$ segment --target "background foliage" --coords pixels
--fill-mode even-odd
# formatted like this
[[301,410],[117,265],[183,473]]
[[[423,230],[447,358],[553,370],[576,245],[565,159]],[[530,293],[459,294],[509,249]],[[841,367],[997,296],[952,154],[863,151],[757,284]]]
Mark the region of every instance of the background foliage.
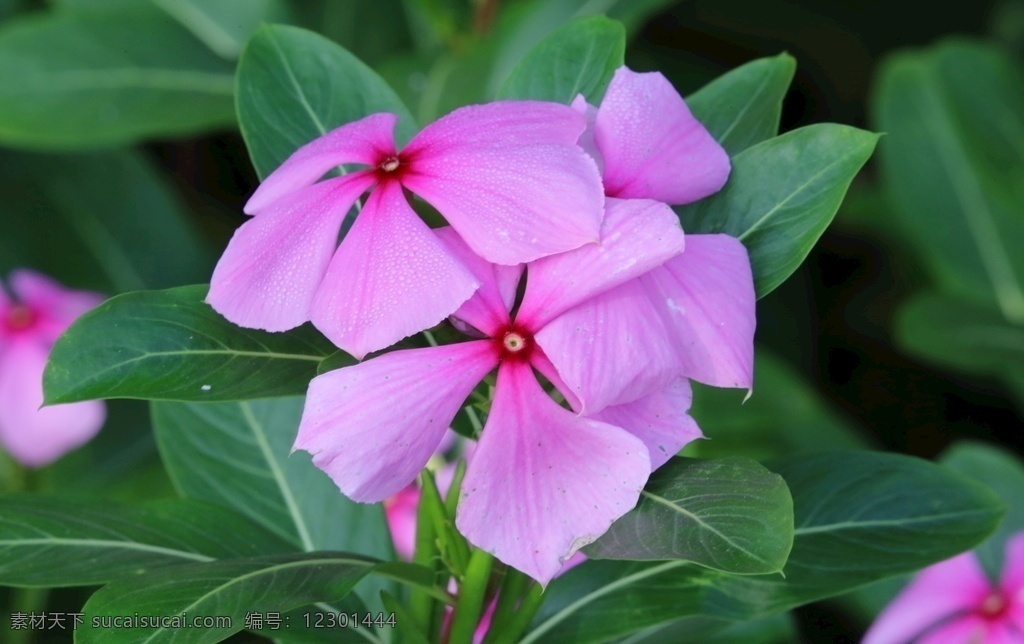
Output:
[[[343,595],[338,578],[358,584],[348,603],[375,605],[417,574],[321,553],[342,550],[388,558],[379,509],[349,504],[299,456],[287,457],[291,437],[282,432],[300,409],[294,398],[238,402],[249,395],[298,395],[332,348],[307,329],[280,339],[225,328],[199,300],[217,254],[242,218],[240,207],[256,183],[298,145],[366,111],[385,109],[402,114],[401,138],[457,106],[498,96],[567,100],[581,90],[595,103],[617,63],[664,71],[734,158],[735,175],[726,192],[679,212],[688,230],[728,231],[748,242],[758,274],[758,357],[754,396],[739,408],[743,393],[696,387],[694,413],[710,438],[686,452],[759,478],[792,532],[767,523],[751,547],[701,554],[684,538],[653,544],[700,563],[603,560],[558,580],[533,625],[533,639],[630,635],[639,642],[704,632],[705,641],[852,641],[900,583],[896,579],[790,613],[789,608],[924,565],[942,554],[921,550],[912,536],[882,552],[869,524],[839,534],[811,507],[868,507],[881,519],[899,517],[963,535],[948,554],[979,541],[1007,505],[1007,518],[979,551],[987,567],[997,569],[1004,535],[1023,528],[1020,427],[1024,390],[1024,167],[1024,3],[1014,0],[963,5],[923,16],[909,3],[864,6],[795,2],[461,0],[352,1],[220,0],[0,0],[0,195],[0,272],[28,265],[76,286],[118,295],[102,308],[130,324],[162,307],[165,327],[147,326],[161,346],[124,347],[126,338],[89,334],[87,317],[76,330],[93,339],[54,363],[99,365],[124,384],[120,397],[158,399],[150,411],[139,401],[111,401],[111,420],[97,441],[28,479],[6,462],[0,472],[4,488],[50,493],[50,497],[4,496],[2,513],[46,538],[45,551],[35,550],[8,524],[3,556],[22,563],[0,569],[0,583],[37,586],[96,585],[117,579],[115,562],[145,572],[145,580],[108,587],[88,600],[97,614],[130,612],[116,598],[152,587],[175,564],[199,566],[194,587],[145,598],[164,607],[233,577],[327,565],[322,592]],[[884,132],[877,154],[848,189],[821,190],[763,161],[785,154],[852,177],[870,155],[876,139],[861,130]],[[107,384],[51,369],[47,390],[55,402],[102,396]],[[591,548],[603,557],[635,559],[620,547],[649,513],[630,517]],[[862,565],[822,582],[812,562],[839,543]],[[209,338],[204,367],[221,377],[199,392],[181,365],[195,362],[193,335]],[[104,500],[76,506],[75,544],[52,518],[73,512],[56,494],[70,490]],[[799,452],[866,447],[938,460],[942,469],[896,455],[802,456]],[[48,608],[77,612],[93,589],[70,588],[50,593]],[[960,490],[939,507],[909,518],[903,509],[948,485]],[[835,487],[870,471],[870,486],[845,497],[821,497],[823,476]],[[797,202],[806,213],[804,235],[772,236],[772,224],[794,231],[786,206]],[[720,572],[775,572],[788,553],[787,587],[770,577],[735,578]],[[211,525],[253,535],[245,544],[210,542]],[[278,609],[308,602],[283,574]],[[771,213],[765,226],[735,215],[752,194],[759,200],[747,213]],[[703,461],[682,461],[664,476],[683,482]],[[656,483],[647,491],[674,499],[694,490]],[[33,598],[7,591],[7,613]],[[93,562],[55,572],[52,561]],[[172,288],[166,298],[128,292]]]

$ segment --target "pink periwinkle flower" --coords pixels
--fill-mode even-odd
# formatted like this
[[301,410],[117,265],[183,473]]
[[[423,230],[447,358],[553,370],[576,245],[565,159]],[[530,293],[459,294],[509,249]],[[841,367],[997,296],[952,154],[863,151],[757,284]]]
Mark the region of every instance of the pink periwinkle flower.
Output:
[[10,294],[0,285],[0,445],[18,461],[27,467],[42,467],[88,441],[99,431],[105,420],[105,405],[99,401],[88,401],[40,408],[43,403],[43,371],[51,349],[58,336],[80,315],[100,303],[103,298],[98,294],[67,289],[56,282],[38,273],[24,269],[14,271],[9,278]]
[[[440,322],[467,300],[479,285],[471,271],[438,240],[412,209],[402,190],[419,195],[439,211],[475,253],[494,263],[514,265],[597,241],[602,218],[602,187],[593,161],[575,144],[586,126],[586,118],[568,106],[534,101],[504,101],[458,109],[424,129],[401,151],[393,141],[395,114],[376,114],[338,128],[302,147],[262,182],[244,209],[254,217],[237,230],[214,272],[207,301],[229,320],[242,326],[281,332],[309,320],[340,348],[359,358]],[[345,216],[364,192],[372,190],[340,247],[336,241]],[[345,164],[363,166],[350,174],[318,181],[327,171]]]
[[[648,271],[683,251],[684,239],[675,214],[665,205],[650,201],[608,199],[601,243],[530,262],[524,296],[514,316],[510,313],[524,268],[492,264],[477,256],[449,227],[436,231],[438,239],[473,272],[481,287],[455,314],[460,326],[483,334],[486,338],[452,345],[397,351],[316,377],[311,383],[295,446],[313,454],[313,463],[329,474],[345,495],[360,502],[380,501],[404,488],[426,464],[465,399],[485,375],[497,368],[494,402],[462,485],[456,523],[471,543],[546,584],[576,551],[605,532],[612,522],[633,507],[650,473],[701,433],[688,414],[691,392],[685,379],[677,378],[667,385],[638,382],[602,367],[605,356],[621,351],[644,361],[647,346],[658,342],[642,329],[594,329],[588,338],[590,361],[596,374],[578,390],[567,387],[560,374],[569,368],[560,358],[574,353],[561,345],[562,336],[547,337],[547,326],[565,312]],[[593,389],[614,402],[583,417],[563,408],[544,391],[533,370],[550,380],[577,411]]]
[[[547,333],[569,335],[579,328],[613,324],[626,328],[657,327],[657,337],[669,338],[663,347],[662,365],[669,370],[652,375],[649,365],[633,365],[632,370],[648,370],[648,376],[668,382],[677,373],[715,387],[752,388],[756,298],[748,252],[739,240],[724,234],[687,234],[686,251],[622,287],[592,300],[561,317]],[[722,188],[730,173],[729,156],[694,117],[679,94],[660,73],[635,73],[623,67],[617,70],[598,109],[586,104],[582,96],[577,98],[573,107],[589,116],[590,126],[581,142],[601,168],[608,197],[649,199],[680,206],[706,197]],[[592,367],[588,362],[578,362],[576,379],[586,379]],[[631,370],[630,364],[608,365],[608,369]],[[636,303],[626,308],[617,303],[624,298]]]
[[1003,568],[999,582],[995,585],[988,579],[974,552],[967,552],[922,570],[881,613],[865,636],[864,644],[1014,644],[1024,643],[1024,531],[1007,540]]

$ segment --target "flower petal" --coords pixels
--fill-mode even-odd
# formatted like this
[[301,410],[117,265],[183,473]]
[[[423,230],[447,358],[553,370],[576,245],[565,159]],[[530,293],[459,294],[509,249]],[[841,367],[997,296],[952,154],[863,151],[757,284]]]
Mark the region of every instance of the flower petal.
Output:
[[301,147],[264,179],[247,203],[244,209],[247,214],[256,214],[284,196],[311,185],[332,169],[343,164],[359,164],[374,165],[383,157],[395,153],[393,132],[398,116],[387,113],[378,113],[339,127]]
[[660,73],[635,73],[624,67],[616,71],[599,108],[595,125],[595,140],[604,160],[604,182],[607,195],[622,198],[647,198],[670,204],[683,204],[695,201],[717,192],[726,183],[730,170],[730,161],[726,152],[694,117],[679,94]]
[[592,159],[576,146],[544,144],[501,147],[450,146],[442,151],[432,150],[411,162],[411,170],[402,179],[404,185],[436,208],[477,254],[494,263],[514,265],[552,254],[573,249],[598,240],[603,214],[603,194],[598,173]]
[[538,328],[561,313],[584,301],[646,272],[684,251],[685,239],[677,217],[665,204],[646,200],[626,200],[608,199],[600,244],[586,245],[570,252],[543,258],[529,264],[527,287],[517,318]]
[[429,125],[416,135],[402,151],[402,156],[415,161],[456,150],[504,149],[513,146],[544,144],[574,145],[586,127],[586,119],[571,107],[557,103],[541,101],[510,101],[506,100],[459,108]]
[[101,294],[93,292],[69,289],[43,274],[27,269],[13,270],[10,276],[10,283],[12,290],[19,300],[36,309],[45,312],[47,318],[63,324],[65,328],[81,315],[101,303],[106,298]]
[[236,231],[215,269],[206,301],[227,319],[243,327],[282,331],[293,328],[309,320],[316,290],[324,276],[337,246],[337,238],[342,221],[357,199],[375,180],[369,173],[358,173],[322,182],[281,199],[245,223]]
[[[996,639],[992,637],[995,633],[988,622],[979,616],[973,615],[964,615],[953,619],[931,630],[919,638],[914,640],[914,644],[1019,644],[1019,639]],[[912,640],[900,640],[908,642]]]
[[642,440],[648,448],[651,460],[652,471],[660,467],[679,452],[685,445],[704,436],[695,421],[687,412],[691,406],[692,396],[690,384],[684,377],[671,382],[664,390],[629,403],[607,407],[591,417],[625,429]]
[[489,336],[493,336],[510,321],[509,312],[513,305],[517,287],[524,269],[523,265],[510,266],[490,263],[472,251],[450,226],[433,230],[445,246],[472,274],[481,285],[469,300],[463,303],[453,316]]
[[359,502],[377,502],[397,493],[410,483],[436,450],[452,420],[475,385],[496,365],[496,355],[490,341],[475,341],[467,343],[392,352],[357,365],[322,374],[311,381],[294,448],[311,452],[314,464],[329,475],[344,494]]
[[590,299],[556,318],[535,334],[536,341],[556,368],[560,377],[580,402],[579,414],[590,415],[608,406],[631,402],[665,388],[679,375],[679,363],[661,318],[641,287],[634,280]]
[[460,108],[423,129],[402,152],[410,170],[403,177],[404,185],[436,207],[476,253],[494,263],[514,265],[545,255],[574,248],[597,239],[603,213],[601,180],[592,160],[575,145],[586,126],[586,118],[567,105],[538,101],[500,101]]
[[387,347],[401,339],[437,324],[458,309],[480,285],[472,275],[419,218],[409,205],[398,183],[381,184],[374,190],[332,259],[313,301],[311,318],[314,325],[338,346],[361,360],[369,352]]
[[587,118],[587,129],[580,137],[578,144],[595,162],[598,168],[600,174],[604,175],[604,165],[603,158],[598,148],[594,137],[596,120],[598,109],[586,102],[585,98],[582,94],[578,94],[571,104],[572,108]]
[[756,298],[748,255],[742,243],[727,235],[688,235],[686,251],[645,275],[640,280],[671,331],[682,368],[681,375],[709,385],[724,387],[751,388],[753,379],[753,347]]
[[17,460],[27,467],[40,467],[48,464],[87,442],[101,429],[106,417],[105,405],[99,401],[88,401],[40,408],[43,402],[42,377],[50,346],[27,336],[13,341],[0,351],[0,444]]
[[558,406],[542,389],[526,363],[504,362],[499,370],[492,409],[462,486],[456,524],[471,543],[495,555],[499,559],[546,584],[578,549],[600,537],[615,520],[634,507],[649,474],[650,463],[643,443],[622,429],[576,415]]
[[974,608],[983,601],[991,589],[974,552],[967,552],[927,568],[920,572],[882,612],[865,635],[862,644],[901,644],[911,641],[924,631],[956,613]]

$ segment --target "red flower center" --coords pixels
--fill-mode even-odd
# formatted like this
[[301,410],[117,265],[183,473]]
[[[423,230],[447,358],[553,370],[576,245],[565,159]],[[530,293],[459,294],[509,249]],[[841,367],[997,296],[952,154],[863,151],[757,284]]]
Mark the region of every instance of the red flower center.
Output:
[[1000,591],[995,591],[988,595],[979,606],[979,611],[982,616],[990,620],[997,620],[1001,618],[1008,608],[1009,603],[1004,595]]
[[28,307],[22,304],[15,303],[8,312],[5,322],[8,330],[13,331],[20,331],[25,330],[33,326],[37,319],[37,315]]
[[532,353],[534,344],[532,334],[519,327],[514,325],[507,328],[504,332],[500,332],[494,337],[498,342],[497,347],[501,360],[521,360],[528,361]]
[[378,165],[379,169],[386,173],[391,173],[398,169],[401,164],[397,155],[390,155],[382,160],[380,164]]

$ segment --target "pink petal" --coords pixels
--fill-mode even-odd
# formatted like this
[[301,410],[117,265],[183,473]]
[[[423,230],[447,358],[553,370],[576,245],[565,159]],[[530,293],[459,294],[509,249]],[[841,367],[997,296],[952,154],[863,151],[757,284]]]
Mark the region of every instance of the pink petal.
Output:
[[983,618],[973,615],[966,615],[956,618],[931,630],[919,638],[913,641],[917,644],[1004,644],[1019,644],[1020,640],[1014,639],[993,638],[994,633],[987,622]]
[[474,253],[450,226],[433,230],[451,254],[457,258],[473,275],[480,286],[470,299],[463,303],[453,316],[489,336],[495,335],[510,322],[509,312],[513,305],[517,287],[524,269],[523,265],[509,266],[490,263]]
[[43,402],[42,376],[50,345],[29,337],[21,337],[0,350],[0,445],[18,461],[28,467],[40,467],[46,465],[87,442],[99,431],[105,421],[106,411],[103,402],[90,401],[52,406],[40,409]]
[[479,285],[472,275],[419,218],[409,205],[397,183],[379,185],[371,194],[351,229],[332,259],[313,302],[311,318],[314,325],[338,346],[361,360],[367,353],[387,347],[401,339],[435,325],[451,314],[472,295]]
[[561,145],[513,145],[506,147],[452,146],[442,151],[432,150],[411,162],[412,170],[401,179],[406,187],[433,205],[458,232],[475,252],[493,263],[514,265],[597,241],[603,215],[603,200],[600,179],[593,161],[578,147]]
[[598,538],[612,522],[634,507],[651,468],[644,443],[619,428],[575,415],[557,405],[540,386],[526,363],[505,361],[499,369],[495,396],[488,420],[462,486],[456,524],[469,541],[545,585],[578,549]]
[[599,171],[603,177],[604,171],[604,162],[595,140],[595,127],[598,108],[587,103],[583,95],[579,94],[571,104],[572,108],[587,118],[587,129],[580,137],[578,144],[595,162]]
[[543,144],[575,145],[586,126],[586,119],[575,110],[563,104],[540,101],[496,101],[490,103],[459,108],[424,128],[402,151],[402,156],[416,161],[453,151],[470,151],[490,148],[501,149],[516,146]]
[[685,242],[677,216],[665,205],[654,201],[608,199],[606,203],[606,218],[602,227],[600,244],[587,245],[570,252],[537,260],[529,265],[527,287],[517,319],[538,328],[563,312],[584,301],[646,272],[684,251]]
[[586,126],[586,118],[568,106],[540,101],[503,101],[461,108],[423,129],[402,152],[410,167],[402,183],[436,207],[475,251],[493,263],[515,265],[544,255],[570,249],[597,240],[602,214],[600,178],[592,161],[574,145]]
[[206,301],[227,319],[243,327],[282,331],[293,328],[309,320],[314,297],[337,246],[337,240],[342,221],[357,199],[375,180],[369,173],[359,173],[322,182],[284,197],[245,223],[236,231],[215,269]]
[[663,390],[630,403],[607,407],[593,416],[597,420],[621,427],[641,439],[647,447],[651,458],[652,471],[660,467],[679,452],[688,443],[704,436],[695,421],[687,412],[690,408],[692,397],[691,387],[685,378],[678,378]]
[[581,414],[590,415],[608,406],[630,402],[663,389],[679,375],[679,363],[661,319],[645,292],[634,280],[588,300],[551,321],[535,334],[536,341],[556,368],[559,375],[582,405],[577,409]]
[[728,155],[703,126],[695,119],[679,94],[660,73],[635,73],[623,67],[617,71],[599,108],[595,126],[595,140],[604,160],[604,181],[607,195],[622,198],[645,198],[671,204],[683,204],[695,201],[717,192],[725,183],[731,170]]
[[582,404],[571,388],[563,381],[554,365],[542,351],[536,351],[531,355],[530,362],[531,366],[552,384],[565,399],[571,409],[579,413],[582,408]]
[[1020,595],[1019,603],[1024,607],[1024,532],[1019,532],[1008,539],[1005,545],[1005,556],[1000,585],[1004,592],[1013,596]]
[[921,571],[882,612],[865,635],[862,644],[901,644],[912,640],[926,630],[958,612],[972,610],[982,602],[991,590],[990,586],[973,552],[967,552]]
[[311,453],[316,466],[327,473],[347,496],[359,502],[377,502],[397,493],[410,483],[436,450],[452,420],[473,388],[496,364],[496,355],[490,341],[474,341],[460,344],[392,352],[353,366],[322,374],[311,381],[303,414],[294,447]]
[[682,369],[681,374],[709,385],[724,387],[752,388],[753,374],[753,342],[755,327],[755,294],[748,255],[742,243],[728,235],[688,235],[686,252],[639,278],[665,320],[666,327],[672,330]]
[[421,495],[419,487],[414,482],[404,488],[384,501],[385,516],[396,552],[399,557],[408,561],[412,560],[415,550],[416,523],[419,499]]
[[311,185],[333,168],[346,164],[375,165],[384,157],[395,153],[393,130],[398,118],[395,114],[379,113],[339,127],[303,146],[296,151],[262,182],[245,206],[245,213],[256,214],[280,198]]
[[[9,282],[13,293],[22,305],[28,308],[32,321],[29,327],[14,331],[11,335],[30,336],[48,347],[81,315],[101,303],[105,297],[97,293],[69,289],[45,275],[26,269],[19,269],[12,272]],[[5,296],[4,301],[0,303],[0,338],[6,335],[2,319],[10,314],[10,304]]]

